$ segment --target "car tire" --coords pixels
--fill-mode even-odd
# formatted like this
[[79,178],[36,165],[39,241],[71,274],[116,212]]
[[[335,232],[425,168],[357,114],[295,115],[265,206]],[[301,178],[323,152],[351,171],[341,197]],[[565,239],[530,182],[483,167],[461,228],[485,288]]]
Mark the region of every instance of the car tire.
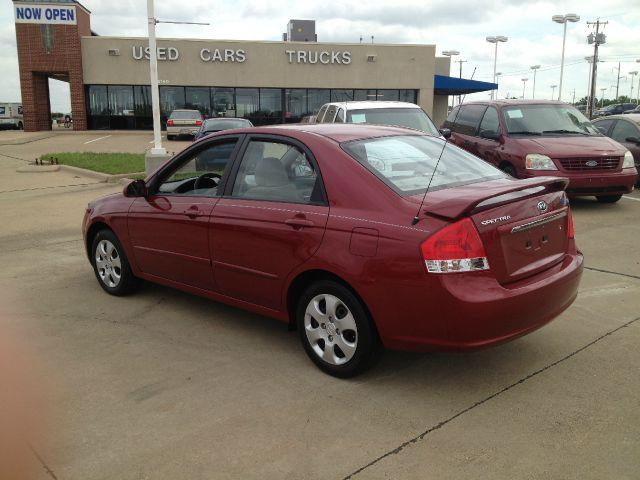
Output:
[[117,296],[121,296],[129,294],[133,292],[139,287],[141,280],[134,276],[123,248],[117,237],[111,230],[103,229],[97,233],[92,243],[91,250],[91,260],[96,277],[100,285],[107,293]]
[[176,138],[174,137],[176,136],[167,134],[167,140],[170,141],[174,140]]
[[517,176],[515,168],[512,166],[514,165],[506,164],[501,167],[501,170],[509,175],[514,178],[517,178]]
[[613,195],[597,196],[596,198],[599,203],[615,203],[619,201],[622,197],[621,193],[620,195]]
[[18,122],[17,128],[19,129],[17,130],[22,130],[23,128],[23,124],[22,122]]
[[380,356],[382,351],[381,343],[372,320],[363,304],[352,291],[343,285],[334,281],[324,280],[313,283],[300,297],[296,311],[296,322],[302,344],[308,356],[321,370],[330,375],[341,378],[349,378],[362,373],[373,365]]

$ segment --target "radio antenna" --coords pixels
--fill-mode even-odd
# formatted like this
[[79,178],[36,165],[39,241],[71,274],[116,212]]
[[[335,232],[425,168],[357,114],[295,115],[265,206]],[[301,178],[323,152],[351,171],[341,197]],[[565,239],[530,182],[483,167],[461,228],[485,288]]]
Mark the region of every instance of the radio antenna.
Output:
[[[445,138],[445,142],[437,160],[435,166],[428,183],[427,188],[423,196],[419,207],[416,214],[412,220],[411,225],[415,225],[419,222],[420,218],[420,213],[422,209],[427,195],[436,172],[445,149],[449,142],[449,138]],[[458,106],[458,111],[457,111],[452,123],[456,124],[455,123],[460,112],[461,108],[460,108],[463,103],[465,99],[467,94],[465,93],[460,102]],[[477,67],[474,67],[474,70],[472,74],[470,79],[473,79]]]

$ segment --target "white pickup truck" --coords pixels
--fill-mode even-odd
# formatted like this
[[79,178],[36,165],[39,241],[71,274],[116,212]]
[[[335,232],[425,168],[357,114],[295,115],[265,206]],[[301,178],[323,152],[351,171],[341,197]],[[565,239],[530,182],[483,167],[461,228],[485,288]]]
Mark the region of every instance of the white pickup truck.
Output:
[[4,128],[23,129],[23,109],[21,103],[0,103],[0,128]]

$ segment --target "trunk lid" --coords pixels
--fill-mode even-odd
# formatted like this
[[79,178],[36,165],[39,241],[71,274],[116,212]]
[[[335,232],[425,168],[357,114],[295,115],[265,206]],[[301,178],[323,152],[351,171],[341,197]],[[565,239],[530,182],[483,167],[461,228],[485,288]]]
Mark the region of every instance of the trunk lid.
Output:
[[472,219],[485,247],[490,270],[501,284],[507,284],[536,274],[560,262],[569,249],[568,227],[569,217],[568,201],[564,191],[567,184],[565,179],[550,177],[522,181],[498,180],[428,193],[425,203],[427,213],[453,220],[466,215]]

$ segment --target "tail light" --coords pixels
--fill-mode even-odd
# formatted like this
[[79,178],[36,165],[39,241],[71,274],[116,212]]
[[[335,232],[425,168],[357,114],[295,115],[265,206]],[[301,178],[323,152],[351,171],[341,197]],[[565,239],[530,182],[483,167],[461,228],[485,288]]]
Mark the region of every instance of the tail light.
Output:
[[167,120],[167,126],[172,126],[174,125],[174,121],[172,119],[168,119],[170,120]]
[[202,120],[196,120],[195,124],[197,125],[195,126],[201,126],[202,124]]
[[421,250],[427,269],[431,273],[449,273],[488,270],[489,266],[484,246],[476,229],[471,219],[466,218],[438,231],[421,244]]
[[572,215],[570,210],[568,210],[568,238],[573,239],[575,238],[574,227],[574,223]]

